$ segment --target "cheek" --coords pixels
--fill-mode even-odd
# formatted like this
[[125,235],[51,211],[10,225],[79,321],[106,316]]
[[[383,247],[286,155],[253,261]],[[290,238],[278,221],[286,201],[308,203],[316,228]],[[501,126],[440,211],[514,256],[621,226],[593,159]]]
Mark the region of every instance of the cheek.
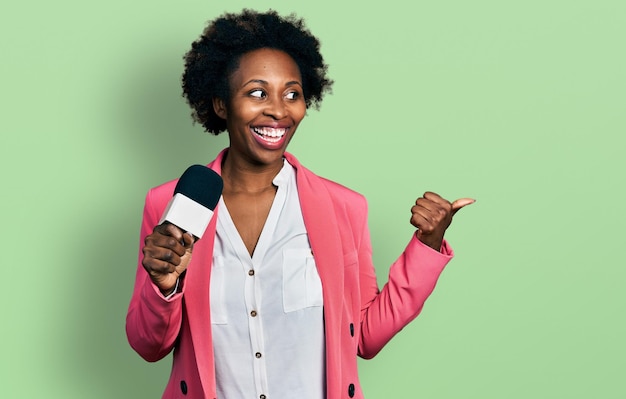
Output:
[[230,118],[233,122],[238,123],[246,123],[252,120],[259,113],[254,108],[246,104],[245,106],[238,106],[235,112],[229,113]]
[[306,106],[303,102],[301,105],[299,105],[293,109],[292,114],[293,119],[297,121],[298,123],[305,117],[306,113]]

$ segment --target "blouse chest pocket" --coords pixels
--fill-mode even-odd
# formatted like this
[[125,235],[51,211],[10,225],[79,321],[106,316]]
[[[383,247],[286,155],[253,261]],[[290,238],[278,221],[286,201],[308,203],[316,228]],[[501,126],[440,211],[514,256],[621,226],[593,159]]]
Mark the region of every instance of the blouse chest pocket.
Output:
[[283,252],[283,279],[282,283],[283,289],[283,307],[285,312],[291,312],[306,308],[323,306],[323,297],[321,280],[317,270],[314,258],[310,249],[285,249]]

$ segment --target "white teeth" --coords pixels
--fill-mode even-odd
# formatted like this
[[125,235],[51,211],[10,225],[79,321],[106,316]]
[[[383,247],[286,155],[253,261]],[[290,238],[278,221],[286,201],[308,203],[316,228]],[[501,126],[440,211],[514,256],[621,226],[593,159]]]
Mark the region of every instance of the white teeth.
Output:
[[269,141],[277,141],[286,133],[286,129],[282,128],[256,127],[252,129],[255,133],[261,136],[265,136],[263,138]]

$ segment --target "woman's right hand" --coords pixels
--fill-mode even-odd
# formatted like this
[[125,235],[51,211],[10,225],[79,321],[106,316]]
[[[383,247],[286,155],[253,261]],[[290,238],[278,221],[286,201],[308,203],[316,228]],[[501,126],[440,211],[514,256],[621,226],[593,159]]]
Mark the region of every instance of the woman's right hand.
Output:
[[189,233],[185,233],[175,225],[166,222],[155,227],[152,233],[145,238],[144,244],[142,265],[149,275],[154,284],[159,288],[162,294],[166,296],[172,293],[176,286],[176,283],[181,274],[185,271],[191,259],[194,241],[194,237]]

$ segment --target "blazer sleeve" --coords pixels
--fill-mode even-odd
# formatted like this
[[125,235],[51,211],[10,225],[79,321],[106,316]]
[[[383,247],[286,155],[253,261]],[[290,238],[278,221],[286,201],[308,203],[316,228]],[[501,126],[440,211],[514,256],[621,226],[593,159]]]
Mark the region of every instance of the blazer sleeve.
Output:
[[[369,231],[367,225],[367,216],[361,227],[361,238],[358,242],[359,277],[361,298],[361,328],[358,346],[358,355],[364,358],[372,358],[379,352],[388,341],[418,315],[421,311],[425,302],[434,289],[440,275],[447,263],[452,259],[453,252],[445,240],[439,253],[422,243],[414,233],[403,253],[399,257],[390,267],[387,283],[379,291],[372,259],[372,251]],[[363,214],[367,215],[367,204]]]
[[154,227],[158,224],[160,217],[159,207],[155,206],[155,197],[159,197],[152,188],[147,194],[144,208],[140,234],[140,247],[134,288],[126,319],[126,334],[131,347],[144,359],[151,362],[159,360],[167,355],[173,348],[182,323],[182,293],[178,293],[167,299],[161,294],[157,286],[153,284],[148,274],[142,266],[143,254],[142,250],[146,236],[152,233]]

